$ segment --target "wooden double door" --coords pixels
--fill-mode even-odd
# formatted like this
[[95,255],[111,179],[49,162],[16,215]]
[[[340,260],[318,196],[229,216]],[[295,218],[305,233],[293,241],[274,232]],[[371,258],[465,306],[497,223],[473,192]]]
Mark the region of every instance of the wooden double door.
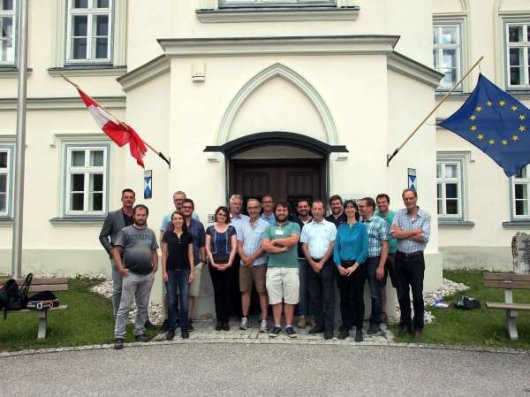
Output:
[[260,199],[264,195],[269,193],[273,195],[276,201],[283,200],[290,201],[292,210],[296,208],[296,204],[299,199],[325,199],[326,191],[325,187],[326,163],[324,159],[302,159],[298,160],[231,160],[230,165],[230,194],[235,193],[241,194],[245,200],[252,198]]

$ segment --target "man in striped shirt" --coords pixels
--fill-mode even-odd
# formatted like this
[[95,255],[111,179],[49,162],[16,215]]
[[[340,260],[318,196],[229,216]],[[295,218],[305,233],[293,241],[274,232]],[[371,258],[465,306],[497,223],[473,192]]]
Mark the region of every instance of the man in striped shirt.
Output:
[[[417,192],[410,189],[405,189],[402,196],[405,207],[396,212],[392,226],[392,234],[397,240],[396,265],[397,276],[400,284],[399,293],[399,303],[401,314],[400,332],[404,334],[412,331],[415,338],[421,338],[424,325],[423,283],[425,267],[424,252],[430,236],[431,217],[428,213],[417,206]],[[413,323],[411,317],[410,290],[412,289],[414,316]]]
[[360,200],[359,206],[359,210],[368,233],[368,257],[364,265],[366,265],[371,294],[371,305],[372,307],[368,334],[375,334],[379,332],[382,319],[383,304],[382,291],[384,287],[385,265],[388,256],[389,248],[389,228],[387,223],[379,217],[374,215],[375,211],[375,200],[370,197],[366,197]]

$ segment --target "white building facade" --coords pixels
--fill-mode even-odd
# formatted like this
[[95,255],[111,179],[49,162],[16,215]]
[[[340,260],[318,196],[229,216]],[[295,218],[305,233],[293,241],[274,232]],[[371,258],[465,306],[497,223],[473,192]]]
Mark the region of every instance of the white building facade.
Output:
[[[528,190],[530,183],[525,170],[518,178],[508,179],[491,160],[459,137],[434,125],[457,109],[474,87],[478,71],[429,120],[387,166],[387,155],[402,143],[447,89],[481,55],[486,55],[480,70],[501,87],[528,103],[529,76],[530,0],[495,1],[491,0],[405,0],[398,3],[390,0],[242,0],[156,1],[156,6],[122,0],[30,0],[28,94],[23,253],[23,271],[69,274],[110,272],[108,259],[97,238],[105,213],[120,206],[120,191],[127,186],[137,191],[137,201],[150,207],[149,225],[156,230],[163,215],[172,209],[171,194],[182,189],[195,201],[197,212],[206,225],[215,208],[224,203],[232,192],[251,197],[271,192],[279,199],[325,198],[337,193],[347,199],[389,193],[394,210],[402,206],[400,192],[408,186],[409,169],[415,171],[420,206],[432,214],[432,234],[427,253],[427,288],[439,286],[443,267],[510,267],[510,240],[515,231],[529,226]],[[0,272],[10,272],[14,199],[13,192],[15,147],[17,78],[15,26],[19,3],[15,0],[0,0],[0,19],[3,30],[0,69]],[[124,148],[119,148],[100,131],[73,88],[60,77],[62,72],[117,116],[131,124],[145,141],[171,158],[171,169],[151,151],[143,160],[152,173],[153,198],[143,200],[144,172]]]

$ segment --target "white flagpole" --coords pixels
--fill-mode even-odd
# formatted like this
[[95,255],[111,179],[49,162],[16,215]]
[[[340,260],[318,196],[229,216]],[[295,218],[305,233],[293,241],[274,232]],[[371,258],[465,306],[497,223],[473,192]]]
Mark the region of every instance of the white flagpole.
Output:
[[15,158],[15,184],[14,207],[13,241],[12,248],[12,278],[20,278],[21,272],[22,244],[24,193],[25,151],[26,117],[27,75],[27,60],[28,4],[29,0],[21,0],[13,3],[20,7],[16,11],[19,16],[16,30],[17,46],[18,88],[17,113],[16,143]]

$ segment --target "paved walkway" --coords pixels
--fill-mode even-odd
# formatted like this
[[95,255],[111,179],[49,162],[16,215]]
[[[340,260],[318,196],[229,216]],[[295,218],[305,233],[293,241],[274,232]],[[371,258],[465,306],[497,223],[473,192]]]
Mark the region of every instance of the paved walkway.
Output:
[[46,349],[35,352],[0,353],[0,389],[8,391],[8,396],[149,396],[153,395],[208,396],[349,396],[497,396],[502,395],[530,397],[530,353],[479,351],[393,344],[391,334],[385,330],[381,335],[367,337],[363,343],[355,343],[352,338],[342,341],[337,339],[326,341],[320,336],[306,336],[307,330],[301,331],[297,339],[290,339],[284,334],[274,339],[257,333],[256,324],[248,331],[239,331],[234,321],[231,331],[213,331],[213,322],[196,321],[196,330],[187,341],[177,337],[172,341],[127,344],[122,351],[112,350],[112,344],[60,349]]

